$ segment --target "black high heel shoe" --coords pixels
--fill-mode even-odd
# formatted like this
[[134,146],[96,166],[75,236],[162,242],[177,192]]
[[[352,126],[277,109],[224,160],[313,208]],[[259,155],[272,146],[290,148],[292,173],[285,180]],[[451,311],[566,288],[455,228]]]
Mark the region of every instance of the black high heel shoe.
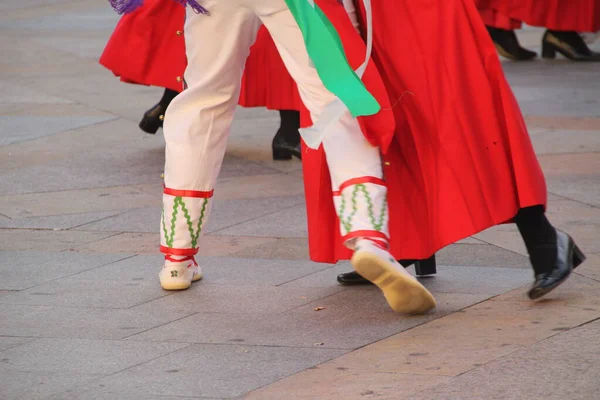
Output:
[[517,37],[514,31],[486,26],[487,30],[495,45],[499,54],[504,57],[516,61],[525,61],[534,59],[537,55],[537,53],[521,47]]
[[163,106],[160,102],[145,112],[143,117],[139,124],[139,128],[143,131],[150,134],[156,134],[159,128],[163,127],[164,115],[167,107]]
[[542,297],[553,290],[565,281],[570,275],[572,271],[585,261],[586,257],[583,253],[577,246],[569,235],[556,229],[556,253],[557,251],[556,263],[550,271],[542,273],[536,275],[534,283],[528,294],[529,298],[534,300]]
[[273,139],[272,144],[272,150],[273,160],[279,161],[284,160],[288,160],[292,159],[292,156],[301,159],[301,147],[300,143],[299,134],[298,135],[298,141],[295,143],[289,143],[286,139],[289,135],[283,133],[281,127],[277,132]]
[[565,57],[573,61],[600,61],[600,53],[591,51],[579,33],[571,31],[557,31],[547,30],[544,35],[542,41],[542,57],[546,59],[555,59],[557,51]]
[[273,139],[272,144],[273,160],[290,160],[294,156],[301,160],[301,141],[299,132],[300,126],[300,112],[295,110],[280,110],[280,127]]
[[[436,261],[436,257],[434,255],[429,258],[424,260],[399,260],[399,263],[406,268],[414,264],[417,277],[418,276],[427,276],[437,274]],[[340,274],[336,277],[339,284],[348,286],[355,285],[368,285],[372,283],[354,271],[351,272]]]

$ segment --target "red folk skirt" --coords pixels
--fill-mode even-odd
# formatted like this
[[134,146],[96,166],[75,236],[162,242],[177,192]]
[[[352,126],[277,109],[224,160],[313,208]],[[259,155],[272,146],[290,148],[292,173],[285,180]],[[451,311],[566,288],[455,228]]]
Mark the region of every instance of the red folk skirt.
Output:
[[600,0],[546,0],[542,1],[536,0],[476,0],[477,6],[481,12],[486,24],[500,28],[509,29],[519,28],[519,20],[531,26],[543,27],[554,30],[585,32],[595,32],[600,30]]
[[[395,134],[383,157],[385,178],[389,189],[390,229],[392,252],[397,259],[424,259],[446,246],[492,226],[510,221],[522,207],[546,204],[547,195],[544,177],[534,152],[520,109],[506,80],[494,46],[472,0],[381,0],[373,3],[374,45],[374,61],[384,79],[396,122]],[[333,205],[329,175],[323,151],[306,150],[303,160],[308,217],[310,256],[314,261],[331,262],[348,258],[351,254],[340,242],[339,226]]]

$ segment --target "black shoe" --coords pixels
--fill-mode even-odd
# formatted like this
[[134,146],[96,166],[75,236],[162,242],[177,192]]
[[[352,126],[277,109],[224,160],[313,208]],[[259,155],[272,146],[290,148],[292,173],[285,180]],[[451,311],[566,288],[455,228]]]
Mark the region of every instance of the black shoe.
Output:
[[272,150],[273,160],[279,161],[282,160],[290,160],[293,156],[301,160],[301,150],[300,139],[299,132],[297,135],[297,141],[291,142],[286,140],[286,137],[295,136],[284,133],[280,127],[273,139],[272,144]]
[[564,282],[570,276],[571,272],[585,260],[585,256],[577,246],[569,235],[556,229],[556,247],[555,251],[557,252],[556,263],[550,271],[542,273],[536,275],[534,284],[528,293],[529,299],[539,299],[550,292]]
[[555,58],[557,52],[569,59],[573,61],[600,61],[600,53],[591,51],[579,33],[572,31],[557,31],[547,30],[542,39],[542,57],[546,59],[551,59]]
[[517,37],[513,30],[508,30],[486,26],[488,32],[494,43],[499,54],[504,57],[516,61],[525,61],[534,59],[537,55],[537,53],[521,47]]
[[[399,263],[406,268],[414,264],[417,276],[424,276],[436,274],[436,259],[434,254],[433,256],[425,260],[399,260]],[[355,285],[366,285],[373,284],[356,272],[352,271],[353,272],[344,273],[337,276],[337,281],[339,284],[348,286]]]
[[151,134],[155,134],[163,125],[164,115],[166,111],[166,107],[159,103],[154,106],[145,112],[143,117],[139,124],[140,129],[147,133]]

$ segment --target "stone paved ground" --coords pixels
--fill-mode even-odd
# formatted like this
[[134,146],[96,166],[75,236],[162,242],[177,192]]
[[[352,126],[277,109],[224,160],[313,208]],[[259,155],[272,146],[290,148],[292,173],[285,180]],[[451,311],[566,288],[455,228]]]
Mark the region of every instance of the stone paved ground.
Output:
[[[441,251],[439,275],[423,281],[438,297],[440,308],[429,316],[409,317],[394,315],[374,288],[341,288],[334,283],[335,275],[349,267],[308,263],[300,162],[270,162],[269,143],[278,122],[275,114],[260,110],[239,110],[218,187],[215,212],[202,246],[206,279],[185,293],[166,293],[159,288],[156,276],[162,260],[156,250],[163,151],[163,137],[144,135],[137,128],[138,117],[160,97],[160,89],[122,85],[96,62],[117,18],[105,2],[88,0],[2,0],[0,10],[0,399],[229,399],[239,397],[254,399],[597,399],[600,388],[600,150],[600,66],[559,61],[504,65],[523,108],[551,190],[549,215],[558,226],[572,233],[590,259],[550,300],[532,304],[523,297],[531,278],[525,251],[512,226],[492,229]],[[539,43],[539,30],[523,31],[524,42],[534,47]]]

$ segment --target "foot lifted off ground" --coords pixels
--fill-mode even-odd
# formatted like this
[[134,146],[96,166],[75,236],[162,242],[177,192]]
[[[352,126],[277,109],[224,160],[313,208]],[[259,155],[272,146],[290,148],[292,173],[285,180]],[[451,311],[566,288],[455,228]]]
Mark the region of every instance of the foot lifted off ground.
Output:
[[436,302],[432,294],[412,276],[406,272],[400,267],[398,268],[391,260],[387,260],[376,254],[366,251],[356,251],[351,261],[354,268],[358,273],[376,285],[382,290],[387,301],[391,308],[397,312],[412,314],[424,314],[436,307]]

